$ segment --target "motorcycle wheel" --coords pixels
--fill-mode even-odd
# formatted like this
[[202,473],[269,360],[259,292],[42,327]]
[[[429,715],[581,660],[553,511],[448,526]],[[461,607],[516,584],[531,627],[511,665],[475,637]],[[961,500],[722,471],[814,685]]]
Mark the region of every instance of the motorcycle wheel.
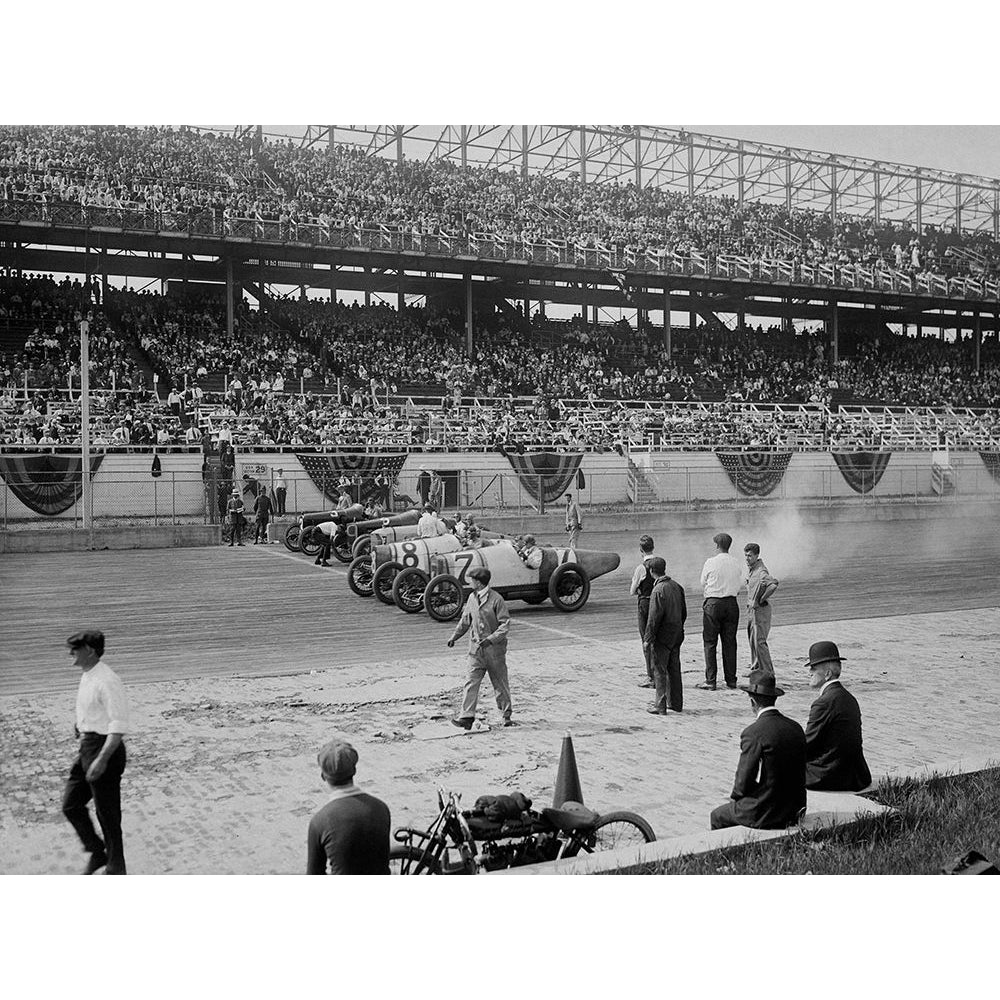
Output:
[[419,850],[410,846],[402,845],[390,848],[389,859],[389,873],[396,875],[437,875],[441,874],[438,862],[432,857],[426,856]]
[[614,811],[600,816],[588,838],[592,851],[602,851],[654,842],[656,838],[651,826],[638,814],[628,811]]

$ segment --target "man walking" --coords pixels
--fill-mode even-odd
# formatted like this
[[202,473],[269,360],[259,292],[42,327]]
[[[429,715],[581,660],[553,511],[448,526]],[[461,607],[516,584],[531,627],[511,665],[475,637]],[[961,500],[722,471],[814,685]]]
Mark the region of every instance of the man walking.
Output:
[[873,780],[863,752],[861,710],[855,697],[840,682],[842,658],[836,643],[826,641],[811,644],[807,666],[810,671],[810,687],[819,689],[819,697],[812,704],[805,732],[807,753],[806,774],[807,787],[822,790],[857,792],[869,786]]
[[683,625],[686,619],[686,604],[683,588],[666,574],[666,563],[661,557],[653,557],[648,564],[648,568],[655,581],[651,594],[649,611],[643,639],[644,651],[652,658],[656,701],[648,708],[649,713],[667,715],[668,709],[679,714],[683,709],[683,696],[681,672],[680,650],[684,637]]
[[[82,672],[76,700],[76,733],[79,739],[79,751],[66,782],[61,811],[74,828],[90,858],[83,874],[93,874],[104,866],[106,874],[126,874],[121,823],[121,777],[126,765],[125,735],[129,729],[129,711],[126,693],[120,678],[102,660],[105,647],[105,635],[100,630],[85,630],[70,635],[67,645],[76,665]],[[103,839],[97,834],[87,809],[92,798]]]
[[484,675],[488,674],[493,687],[503,726],[510,726],[512,710],[506,656],[510,616],[504,600],[489,587],[491,576],[489,569],[478,567],[468,572],[467,577],[474,588],[465,605],[460,620],[447,644],[452,649],[457,640],[471,629],[468,654],[468,674],[464,687],[462,708],[459,715],[451,720],[454,725],[469,730],[474,722],[480,688]]
[[579,543],[580,533],[583,529],[582,516],[579,505],[574,501],[572,493],[565,493],[566,505],[566,513],[565,530],[569,534],[568,545],[569,549],[576,549]]
[[286,512],[287,483],[283,473],[283,468],[277,469],[277,475],[274,481],[276,513],[278,517],[284,516]]
[[317,756],[322,779],[331,789],[331,800],[314,815],[309,825],[307,839],[307,875],[389,875],[390,811],[384,802],[356,787],[353,782],[358,758],[357,751],[347,742],[335,738],[323,746]]
[[721,634],[724,677],[728,689],[737,688],[736,641],[739,619],[737,596],[744,579],[744,573],[738,561],[728,553],[733,540],[729,534],[723,532],[715,535],[712,540],[716,546],[716,554],[705,562],[701,576],[701,583],[704,592],[703,615],[703,637],[706,672],[706,681],[695,686],[700,689],[715,691],[717,686],[717,645]]
[[637,597],[637,617],[639,633],[643,648],[647,678],[639,686],[643,688],[654,688],[653,671],[650,648],[646,644],[644,639],[650,603],[650,597],[655,580],[649,568],[650,561],[655,558],[653,554],[654,544],[652,537],[644,534],[638,542],[643,561],[635,568],[629,590],[629,594]]
[[730,801],[712,811],[710,821],[713,830],[739,826],[767,829],[782,829],[795,823],[806,804],[806,741],[804,732],[799,724],[781,714],[775,706],[776,699],[785,693],[775,683],[774,674],[753,676],[749,683],[740,686],[748,695],[757,720],[741,733],[741,753]]
[[747,630],[750,653],[750,672],[759,671],[774,675],[774,669],[769,649],[768,640],[772,617],[771,598],[780,582],[771,576],[760,556],[760,545],[751,541],[744,546],[744,553],[748,571],[747,586]]

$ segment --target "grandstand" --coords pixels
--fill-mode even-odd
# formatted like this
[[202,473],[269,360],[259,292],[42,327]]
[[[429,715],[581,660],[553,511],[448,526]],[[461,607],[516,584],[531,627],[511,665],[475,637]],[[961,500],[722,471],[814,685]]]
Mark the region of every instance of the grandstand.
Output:
[[[1000,180],[642,126],[311,126],[299,137],[269,135],[261,129],[34,127],[0,128],[0,442],[6,450],[77,448],[80,441],[78,319],[90,318],[94,440],[99,449],[213,449],[221,436],[244,448],[645,452],[679,450],[865,451],[997,448]],[[120,288],[123,278],[159,283],[159,294]],[[363,296],[365,306],[337,304],[347,292]],[[546,316],[547,307],[576,313],[572,320]]]

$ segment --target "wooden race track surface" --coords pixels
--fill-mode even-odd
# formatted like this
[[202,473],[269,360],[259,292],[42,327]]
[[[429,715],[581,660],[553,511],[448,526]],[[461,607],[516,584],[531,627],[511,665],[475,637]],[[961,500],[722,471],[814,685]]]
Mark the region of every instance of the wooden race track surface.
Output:
[[[405,659],[442,653],[451,628],[351,594],[343,567],[325,571],[279,545],[253,547],[18,555],[0,556],[0,695],[75,688],[79,676],[65,650],[65,637],[85,625],[102,628],[108,636],[107,658],[131,683],[215,675],[265,675],[330,669],[342,664]],[[733,552],[741,554],[744,541],[758,540],[766,563],[782,583],[774,602],[774,625],[1000,606],[1000,539],[990,518],[919,521],[886,521],[805,527],[792,518],[768,521],[759,531],[735,539]],[[588,606],[576,615],[559,614],[547,604],[534,608],[512,601],[512,643],[541,651],[557,644],[611,642],[636,637],[634,601],[626,592],[636,558],[635,535],[584,533],[583,548],[616,550],[624,556],[618,572],[595,581]],[[668,572],[687,587],[689,641],[699,641],[701,600],[698,580],[703,559],[712,554],[711,532],[680,531],[658,538],[658,551],[668,559]],[[539,541],[561,542],[557,534]]]

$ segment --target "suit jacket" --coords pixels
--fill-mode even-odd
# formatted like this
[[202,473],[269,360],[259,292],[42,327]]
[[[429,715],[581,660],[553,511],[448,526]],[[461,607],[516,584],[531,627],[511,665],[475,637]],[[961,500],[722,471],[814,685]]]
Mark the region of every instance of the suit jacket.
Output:
[[838,680],[828,686],[812,705],[805,733],[807,748],[807,787],[821,790],[857,791],[871,784],[872,776],[863,754],[862,743],[862,720],[860,708],[856,699]]
[[382,801],[366,793],[357,793],[332,799],[312,817],[308,831],[307,874],[326,874],[329,866],[329,874],[356,875],[389,875],[388,861],[390,842],[390,810]]
[[646,626],[643,638],[643,643],[652,643],[663,648],[672,649],[680,646],[684,638],[683,626],[686,620],[686,603],[683,588],[668,576],[663,576],[656,581],[650,595],[650,603]]
[[775,710],[768,710],[759,715],[756,721],[741,733],[741,753],[731,798],[735,800],[735,816],[740,825],[764,829],[781,829],[795,822],[800,811],[806,804],[806,738],[801,726]]

